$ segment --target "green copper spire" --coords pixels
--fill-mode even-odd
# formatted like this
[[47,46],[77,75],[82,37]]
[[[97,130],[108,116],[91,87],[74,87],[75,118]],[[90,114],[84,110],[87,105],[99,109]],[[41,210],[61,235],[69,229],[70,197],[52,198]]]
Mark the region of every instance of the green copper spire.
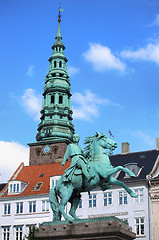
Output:
[[74,127],[72,123],[72,119],[71,98],[70,100],[71,94],[71,90],[69,77],[67,71],[66,62],[67,64],[67,59],[64,54],[64,50],[65,48],[61,40],[62,40],[60,27],[61,17],[60,11],[63,9],[59,8],[58,23],[58,28],[57,35],[55,38],[56,41],[52,47],[53,53],[49,60],[50,64],[48,73],[46,76],[44,89],[42,106],[41,113],[41,122],[38,127],[38,132],[36,136],[36,140],[41,142],[42,141],[64,142],[68,143],[72,141],[72,137],[74,132]]
[[56,40],[61,41],[62,40],[60,27],[60,23],[59,21],[58,26],[57,35],[55,39],[58,39]]
[[58,28],[57,35],[55,39],[59,40],[58,41],[62,40],[60,27],[61,17],[61,11],[64,11],[59,4],[59,8],[58,21]]

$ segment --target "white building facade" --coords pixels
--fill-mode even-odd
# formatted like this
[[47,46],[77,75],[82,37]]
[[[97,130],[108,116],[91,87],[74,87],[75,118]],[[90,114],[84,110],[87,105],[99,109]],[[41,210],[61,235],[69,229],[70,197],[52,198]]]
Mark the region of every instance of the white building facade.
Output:
[[[77,215],[81,218],[106,217],[104,216],[115,216],[127,222],[132,228],[133,232],[136,232],[136,239],[149,240],[151,239],[150,234],[150,222],[149,195],[148,184],[144,181],[142,182],[135,182],[132,187],[132,183],[126,183],[139,196],[136,199],[132,198],[127,194],[123,188],[112,187],[112,188],[104,192],[97,188],[93,191],[90,192],[90,196],[88,193],[82,193],[81,201],[77,210]],[[40,223],[52,221],[53,214],[49,204],[49,193],[24,196],[18,196],[19,194],[13,196],[8,192],[9,195],[3,198],[0,198],[0,239],[5,240],[22,240],[28,233],[30,227],[38,227]],[[51,187],[51,182],[56,183],[59,176],[54,176],[49,178],[50,186]],[[69,213],[69,203],[66,208],[66,212]]]

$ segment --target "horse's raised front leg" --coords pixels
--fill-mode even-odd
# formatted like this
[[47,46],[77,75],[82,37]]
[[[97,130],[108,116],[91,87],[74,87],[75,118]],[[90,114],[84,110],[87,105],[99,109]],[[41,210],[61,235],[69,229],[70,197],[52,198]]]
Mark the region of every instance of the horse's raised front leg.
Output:
[[108,185],[105,181],[101,181],[99,184],[99,186],[100,186],[102,191],[104,191],[109,189],[113,186],[112,185]]
[[73,192],[71,199],[70,198],[71,207],[69,213],[74,219],[79,219],[77,215],[76,214],[76,210],[78,207],[80,201],[81,195],[80,193],[76,192],[74,194]]
[[118,170],[121,170],[125,172],[131,177],[136,177],[134,173],[130,170],[122,166],[120,166],[116,167],[120,169]]
[[67,203],[71,197],[73,190],[72,186],[63,186],[65,185],[61,186],[60,191],[60,195],[59,193],[61,200],[61,204],[60,202],[59,210],[65,219],[71,222],[72,222],[73,218],[72,220],[72,217],[68,216],[65,212],[65,207]]
[[109,182],[108,180],[109,183],[114,185],[118,185],[122,187],[129,193],[131,197],[137,197],[136,193],[131,190],[130,188],[125,185],[125,183],[122,183],[124,182],[118,180],[113,177],[110,177]]
[[101,164],[96,164],[94,167],[96,172],[102,177],[104,178],[106,182],[107,182],[107,181],[111,175],[112,176],[115,173],[119,171],[120,170],[125,172],[131,177],[136,177],[134,173],[130,170],[121,166],[119,166],[112,168],[114,167],[108,168],[106,168],[108,167],[104,165],[104,166],[99,165]]
[[126,173],[131,177],[136,177],[134,173],[130,170],[122,166],[116,166],[118,167],[114,167],[111,171],[110,169],[109,175],[113,175],[115,173],[120,170],[125,172]]

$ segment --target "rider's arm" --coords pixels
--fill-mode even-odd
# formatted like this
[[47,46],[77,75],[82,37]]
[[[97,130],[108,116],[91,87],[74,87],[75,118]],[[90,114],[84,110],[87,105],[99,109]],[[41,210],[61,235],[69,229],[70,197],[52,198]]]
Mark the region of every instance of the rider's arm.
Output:
[[70,155],[70,146],[68,145],[64,156],[63,161],[61,164],[63,166],[64,166]]

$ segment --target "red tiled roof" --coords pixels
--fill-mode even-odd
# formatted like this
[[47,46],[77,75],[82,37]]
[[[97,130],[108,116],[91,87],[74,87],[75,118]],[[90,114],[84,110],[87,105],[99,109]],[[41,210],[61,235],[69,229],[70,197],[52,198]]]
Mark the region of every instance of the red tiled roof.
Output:
[[[60,169],[61,167],[61,162],[55,163],[46,164],[40,165],[24,166],[18,175],[14,180],[17,180],[22,181],[26,183],[28,183],[28,185],[24,191],[22,193],[18,194],[18,196],[22,196],[33,195],[49,193],[50,185],[50,177],[64,174],[64,171],[69,167],[70,163],[70,161],[68,162],[66,162],[65,166]],[[38,182],[42,182],[43,183],[39,190],[33,190],[35,186],[36,186]],[[1,197],[11,197],[16,195],[17,197],[17,194],[8,195],[7,192]],[[43,175],[41,178],[40,175],[43,174]]]
[[13,180],[12,179],[13,177],[14,179],[14,177],[18,171],[19,169],[20,171],[20,167],[21,169],[24,165],[24,163],[23,161],[13,174],[7,183],[6,183],[4,188],[3,189],[2,188],[0,192],[7,192],[5,190],[7,189],[9,181]]

